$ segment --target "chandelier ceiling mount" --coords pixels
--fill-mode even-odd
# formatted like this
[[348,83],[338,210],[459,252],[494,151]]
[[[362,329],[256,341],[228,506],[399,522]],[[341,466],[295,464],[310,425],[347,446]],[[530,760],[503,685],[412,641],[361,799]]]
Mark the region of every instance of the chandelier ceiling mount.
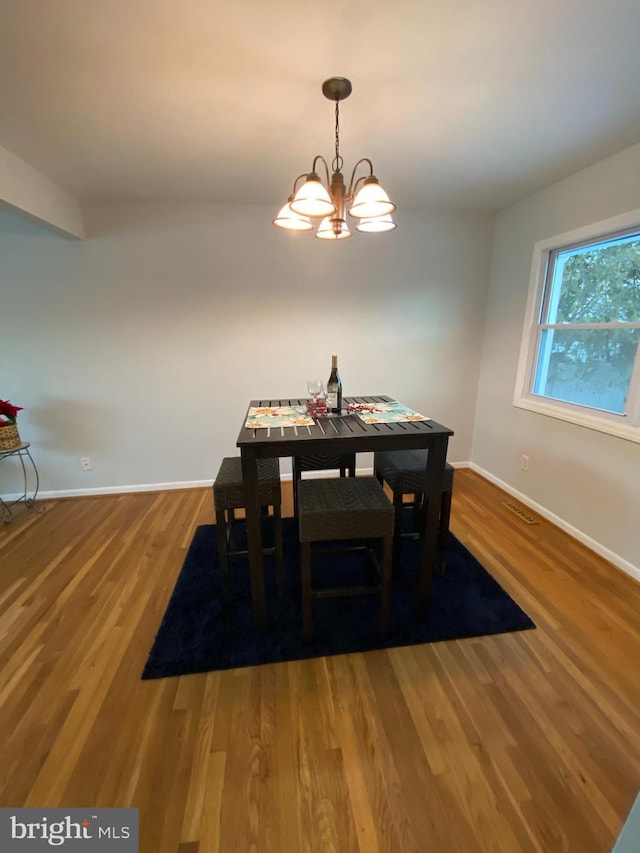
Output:
[[352,84],[347,78],[339,77],[333,77],[326,79],[322,85],[322,94],[328,99],[334,101],[340,101],[349,97],[352,92]]

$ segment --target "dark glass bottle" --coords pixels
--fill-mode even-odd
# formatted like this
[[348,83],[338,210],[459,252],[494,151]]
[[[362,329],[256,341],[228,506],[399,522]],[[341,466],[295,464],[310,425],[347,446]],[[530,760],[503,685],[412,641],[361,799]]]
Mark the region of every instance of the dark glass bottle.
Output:
[[332,359],[331,372],[327,384],[327,407],[330,412],[335,413],[340,413],[342,406],[342,385],[338,370],[337,355],[332,355]]

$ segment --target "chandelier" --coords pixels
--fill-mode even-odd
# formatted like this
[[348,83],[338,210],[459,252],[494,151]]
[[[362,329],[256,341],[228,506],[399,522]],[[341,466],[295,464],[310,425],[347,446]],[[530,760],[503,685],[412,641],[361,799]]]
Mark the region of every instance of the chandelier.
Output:
[[[390,215],[396,208],[380,185],[368,158],[361,158],[355,165],[347,188],[342,174],[343,160],[340,154],[339,123],[339,103],[351,94],[352,86],[348,78],[334,77],[326,80],[322,85],[322,91],[325,97],[335,102],[335,156],[332,162],[332,175],[329,179],[329,167],[324,157],[318,155],[314,158],[311,172],[299,175],[294,182],[293,191],[273,222],[278,227],[293,231],[308,231],[314,228],[313,220],[321,220],[315,235],[319,239],[340,240],[352,237],[345,215],[347,206],[349,215],[357,220],[357,231],[375,233],[393,230],[396,226]],[[316,170],[319,162],[323,165],[326,181],[325,186]],[[368,173],[356,178],[357,169],[363,164],[368,167]]]

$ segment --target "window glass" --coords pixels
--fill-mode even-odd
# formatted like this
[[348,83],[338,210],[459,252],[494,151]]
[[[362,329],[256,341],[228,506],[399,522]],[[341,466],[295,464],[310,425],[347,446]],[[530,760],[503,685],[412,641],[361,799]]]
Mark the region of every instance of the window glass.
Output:
[[639,329],[611,330],[603,329],[581,330],[547,329],[542,331],[538,362],[533,391],[537,395],[618,414],[624,413],[631,376],[638,348]]
[[551,256],[552,282],[549,301],[547,323],[585,323],[640,320],[640,237],[635,234],[598,245],[553,252]]

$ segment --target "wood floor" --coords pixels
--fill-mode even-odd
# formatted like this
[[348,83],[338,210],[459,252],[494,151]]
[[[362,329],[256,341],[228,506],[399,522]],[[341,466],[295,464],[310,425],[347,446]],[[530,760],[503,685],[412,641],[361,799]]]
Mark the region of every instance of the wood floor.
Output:
[[304,851],[467,853],[475,851],[609,853],[640,786],[640,585],[543,520],[530,527],[500,503],[508,497],[474,472],[458,470],[454,494],[451,529],[538,624],[537,630],[362,654],[142,682],[140,674],[196,525],[214,521],[210,489],[48,501],[41,515],[20,507],[12,524],[0,528],[0,729],[1,735],[0,806],[134,806],[140,808],[141,853],[296,853]]

